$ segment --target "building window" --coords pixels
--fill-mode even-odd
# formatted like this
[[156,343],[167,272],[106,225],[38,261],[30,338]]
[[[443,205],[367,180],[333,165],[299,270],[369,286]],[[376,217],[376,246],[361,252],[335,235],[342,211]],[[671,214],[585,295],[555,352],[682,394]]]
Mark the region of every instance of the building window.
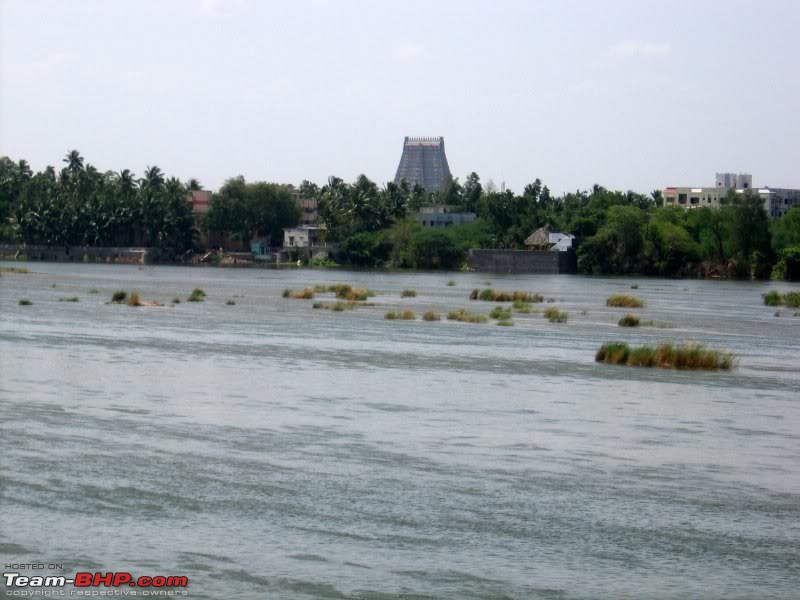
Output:
[[295,238],[294,236],[290,236],[289,239],[289,244],[290,246],[294,246],[294,242]]
[[693,197],[690,199],[690,203],[693,205],[697,205],[699,202],[699,198],[697,197]]
[[687,200],[687,194],[679,194],[678,196],[678,200],[679,204],[686,204]]

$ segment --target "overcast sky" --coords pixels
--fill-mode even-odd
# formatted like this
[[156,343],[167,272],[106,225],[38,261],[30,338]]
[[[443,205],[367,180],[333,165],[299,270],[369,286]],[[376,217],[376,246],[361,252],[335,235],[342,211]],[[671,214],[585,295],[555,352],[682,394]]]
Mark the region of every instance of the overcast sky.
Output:
[[0,154],[27,159],[36,170],[59,161],[73,147],[101,170],[129,168],[140,176],[146,165],[157,165],[170,175],[196,178],[214,190],[228,177],[242,173],[247,179],[297,183],[306,178],[321,184],[333,173],[349,181],[362,172],[381,183],[394,177],[405,135],[444,136],[451,171],[462,180],[471,170],[517,191],[538,176],[556,193],[602,185],[645,192],[671,185],[709,185],[717,171],[752,172],[755,185],[800,187],[800,1],[500,1],[180,0],[90,1],[0,0]]

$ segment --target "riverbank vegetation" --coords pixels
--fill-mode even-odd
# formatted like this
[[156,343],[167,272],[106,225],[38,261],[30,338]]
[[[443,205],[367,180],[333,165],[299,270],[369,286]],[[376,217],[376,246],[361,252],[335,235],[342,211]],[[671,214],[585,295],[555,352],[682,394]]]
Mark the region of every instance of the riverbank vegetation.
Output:
[[644,346],[634,347],[622,342],[610,342],[602,345],[595,355],[595,361],[620,365],[698,370],[728,370],[735,366],[734,357],[730,353],[705,347],[699,344],[662,344],[655,346]]
[[403,311],[389,311],[385,313],[384,318],[388,320],[415,320],[416,316],[414,312],[409,310]]
[[448,320],[471,323],[484,323],[488,322],[488,317],[484,315],[472,313],[463,309],[459,309],[448,312],[447,317]]
[[550,307],[545,310],[543,314],[544,318],[548,319],[549,322],[554,323],[563,323],[567,322],[568,318],[568,312],[562,311],[555,307]]
[[[350,184],[332,176],[322,188],[306,181],[300,187],[301,197],[317,199],[319,216],[329,241],[336,247],[336,262],[349,265],[457,269],[464,266],[469,248],[525,249],[524,240],[539,227],[575,234],[578,270],[587,273],[754,278],[800,279],[800,207],[791,208],[783,217],[770,221],[757,194],[729,192],[719,210],[703,207],[691,210],[665,207],[659,189],[649,194],[607,189],[600,185],[555,197],[538,178],[516,193],[483,181],[472,172],[462,181],[451,179],[439,193],[430,194],[418,186],[390,182],[381,187],[363,174]],[[211,237],[221,236],[247,245],[252,238],[282,239],[282,229],[298,224],[301,213],[287,186],[230,178],[212,198],[208,212],[195,224],[186,193],[201,188],[196,180],[183,181],[165,175],[158,166],[147,167],[140,178],[128,169],[101,172],[73,149],[64,157],[60,171],[52,165],[35,174],[26,161],[0,157],[0,241],[46,245],[153,246],[176,258],[197,246],[198,227]],[[424,228],[414,214],[427,203],[447,204],[451,210],[476,213],[475,222],[443,228]]]
[[497,291],[490,288],[482,289],[473,289],[470,295],[470,300],[477,300],[495,302],[519,302],[534,303],[543,302],[544,298],[541,294],[531,293],[523,291]]

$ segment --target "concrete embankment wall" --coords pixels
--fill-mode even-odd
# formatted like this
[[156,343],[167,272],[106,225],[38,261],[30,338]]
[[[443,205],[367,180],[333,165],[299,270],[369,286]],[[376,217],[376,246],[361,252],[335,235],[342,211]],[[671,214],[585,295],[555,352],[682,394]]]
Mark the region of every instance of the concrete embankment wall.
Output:
[[477,271],[515,273],[529,273],[548,274],[575,273],[577,269],[576,256],[573,250],[562,252],[546,251],[512,250],[470,249],[468,257],[468,265]]
[[59,262],[105,262],[138,263],[144,264],[157,261],[159,257],[159,250],[155,248],[125,247],[59,246],[0,244],[0,257],[7,259],[22,257],[32,260],[37,260]]

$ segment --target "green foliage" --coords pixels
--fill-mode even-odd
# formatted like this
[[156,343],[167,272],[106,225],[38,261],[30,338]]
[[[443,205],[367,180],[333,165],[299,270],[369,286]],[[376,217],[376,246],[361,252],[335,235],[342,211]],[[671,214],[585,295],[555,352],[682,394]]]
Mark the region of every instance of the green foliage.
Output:
[[329,257],[315,257],[310,260],[309,266],[316,268],[327,268],[338,267],[339,265]]
[[432,311],[429,310],[424,313],[422,317],[424,321],[438,321],[442,318],[438,312]]
[[773,271],[772,275],[773,279],[793,281],[800,281],[800,244],[788,247],[781,250],[778,255],[778,261]]
[[29,299],[25,298],[19,299],[18,304],[18,305],[23,306],[28,306],[32,305],[32,303]]
[[113,292],[111,300],[115,303],[121,303],[127,300],[127,292],[123,290],[118,290]]
[[226,305],[234,305],[237,303],[232,299],[227,299],[226,301]]
[[401,292],[401,298],[410,297],[415,297],[418,295],[417,294],[416,290],[410,289],[406,289]]
[[253,237],[269,237],[275,241],[283,238],[283,228],[296,226],[300,222],[301,210],[285,186],[263,182],[247,183],[242,175],[228,180],[212,198],[211,204],[204,217],[204,228],[208,231],[225,235],[239,237],[244,248]]
[[63,297],[59,298],[59,302],[77,302],[79,301],[79,297],[75,296],[71,296],[67,297]]
[[513,321],[510,319],[500,319],[497,323],[498,326],[513,326]]
[[447,282],[447,286],[451,287],[456,286],[456,282],[453,280],[451,280]]

